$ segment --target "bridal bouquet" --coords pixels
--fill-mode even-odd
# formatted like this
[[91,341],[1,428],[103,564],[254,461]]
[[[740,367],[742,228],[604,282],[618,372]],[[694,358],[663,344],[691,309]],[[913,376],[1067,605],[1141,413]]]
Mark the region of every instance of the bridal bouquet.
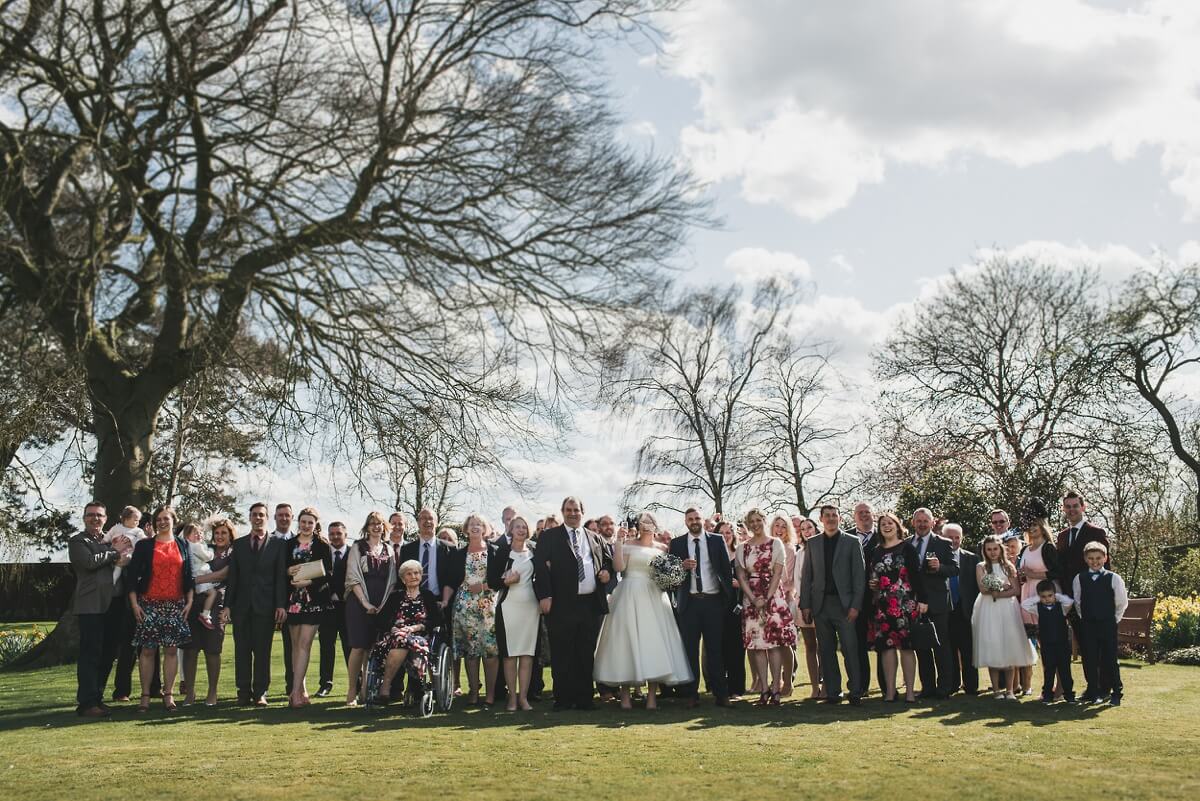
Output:
[[672,554],[658,554],[650,563],[651,576],[659,588],[665,592],[669,592],[678,588],[686,580],[687,573],[682,566],[682,559]]
[[[981,580],[981,587],[991,593],[1002,592],[1008,585],[1008,581],[1002,576],[992,573],[986,573]],[[995,600],[993,595],[993,601]]]

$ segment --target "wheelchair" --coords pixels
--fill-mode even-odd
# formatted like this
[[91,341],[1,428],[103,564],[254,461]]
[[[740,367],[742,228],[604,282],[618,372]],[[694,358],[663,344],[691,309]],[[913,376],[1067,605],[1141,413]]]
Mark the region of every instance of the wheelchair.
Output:
[[[454,701],[451,651],[445,631],[440,627],[435,627],[429,638],[429,657],[422,672],[416,675],[408,668],[407,659],[396,678],[406,677],[402,705],[406,708],[415,710],[422,718],[431,716],[435,711],[445,713],[449,712]],[[379,711],[387,705],[380,702],[382,692],[386,690],[390,696],[391,688],[382,687],[388,650],[386,631],[371,649],[367,658],[366,673],[363,690],[364,704],[368,709]]]

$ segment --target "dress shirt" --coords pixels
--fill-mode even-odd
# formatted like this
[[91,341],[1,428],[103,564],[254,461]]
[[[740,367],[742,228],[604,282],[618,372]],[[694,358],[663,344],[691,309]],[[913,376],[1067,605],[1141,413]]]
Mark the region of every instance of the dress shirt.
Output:
[[926,551],[930,543],[932,532],[931,532],[922,537],[916,537],[916,546],[918,553],[918,560],[921,564],[920,570],[924,570],[924,566],[926,555]]
[[[1118,574],[1112,573],[1112,584],[1115,612],[1115,619],[1118,624],[1121,620],[1129,604],[1127,592],[1123,579]],[[1076,575],[1073,581],[1073,588],[1075,595],[1076,610],[1082,615],[1081,591],[1081,580],[1095,581],[1104,574],[1112,572],[1104,569],[1093,572],[1090,568]]]
[[[1032,614],[1036,613],[1038,607],[1041,603],[1039,596],[1035,595],[1024,599],[1021,603],[1022,608],[1027,612]],[[1055,598],[1061,604],[1064,614],[1074,605],[1075,600],[1061,593],[1056,593]],[[1048,609],[1053,607],[1047,607]]]
[[864,532],[856,530],[856,535],[860,542],[860,544],[865,550],[870,540],[875,534],[875,530]]
[[428,539],[420,538],[417,558],[418,562],[424,561],[422,552],[428,547],[428,573],[424,578],[430,592],[437,598],[441,598],[441,586],[438,579],[437,565],[438,553],[438,541],[435,536]]
[[[338,560],[344,561],[348,556],[350,549],[348,544],[338,548],[331,548],[332,554],[331,558],[335,566]],[[331,586],[331,598],[335,601],[343,601],[344,587]]]
[[568,546],[573,546],[571,538],[573,533],[577,544],[578,557],[583,562],[583,580],[578,583],[578,595],[587,595],[593,593],[596,588],[596,575],[590,541],[587,537],[588,532],[581,527],[573,529],[567,526]]
[[[690,578],[690,592],[694,593],[698,592],[696,585],[696,577],[698,574],[702,581],[703,588],[702,593],[708,595],[715,595],[719,593],[719,580],[707,549],[706,535],[702,533],[697,536],[689,534],[687,539],[689,557],[697,560],[698,564]],[[699,558],[697,558],[697,542],[699,546]]]
[[1067,547],[1073,546],[1074,541],[1083,525],[1087,524],[1087,519],[1085,515],[1078,523],[1069,525],[1065,533]]
[[291,539],[294,535],[289,531],[274,531],[270,536],[271,539],[279,539],[284,540]]

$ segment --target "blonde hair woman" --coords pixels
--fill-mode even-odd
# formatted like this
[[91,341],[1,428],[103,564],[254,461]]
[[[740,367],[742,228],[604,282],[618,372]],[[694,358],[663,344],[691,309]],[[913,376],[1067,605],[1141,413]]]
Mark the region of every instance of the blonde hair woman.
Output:
[[771,690],[760,690],[759,705],[780,705],[782,654],[783,649],[795,647],[796,631],[783,589],[782,575],[786,562],[786,550],[782,541],[769,536],[765,527],[765,517],[760,509],[752,508],[745,514],[744,523],[752,536],[738,548],[736,563],[739,583],[743,593],[743,640],[765,686],[768,666],[771,672]]

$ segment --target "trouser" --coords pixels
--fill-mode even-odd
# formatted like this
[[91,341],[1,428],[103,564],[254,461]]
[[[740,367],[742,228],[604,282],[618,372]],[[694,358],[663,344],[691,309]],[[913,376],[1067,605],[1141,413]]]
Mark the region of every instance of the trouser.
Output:
[[973,693],[978,692],[979,678],[978,671],[973,662],[973,630],[971,620],[964,614],[965,610],[957,609],[949,616],[949,632],[951,651],[949,684],[952,691],[960,687],[966,692]]
[[599,633],[601,617],[590,610],[574,609],[561,610],[554,608],[549,616],[548,626],[552,659],[552,677],[555,706],[584,708],[592,706],[594,653]]
[[[868,634],[868,619],[873,612],[869,607],[864,607],[855,622],[855,630],[857,643],[856,654],[859,666],[860,685],[857,689],[847,685],[847,690],[849,694],[861,697],[868,694],[870,683],[870,664]],[[878,685],[883,688],[881,660],[877,664],[879,675]]]
[[281,631],[282,637],[282,659],[284,664],[285,682],[285,692],[291,695],[294,675],[292,660],[292,650],[289,630],[286,621]]
[[746,691],[746,660],[740,611],[726,610],[722,634],[722,662],[725,673],[726,689],[730,695],[744,695]]
[[79,653],[77,663],[77,709],[85,709],[98,706],[103,700],[104,687],[107,683],[111,662],[105,659],[105,651],[106,613],[77,614],[79,634]]
[[333,678],[336,659],[337,644],[340,638],[344,666],[348,661],[350,649],[348,644],[344,603],[335,602],[332,609],[325,611],[318,629],[320,688],[331,689],[333,685]]
[[935,649],[918,649],[917,654],[922,694],[933,694],[948,695],[955,689],[952,680],[952,651],[949,629],[949,614],[945,612],[930,612],[925,615],[935,627],[939,644]]
[[1048,699],[1053,697],[1056,676],[1066,699],[1071,700],[1074,696],[1073,679],[1071,673],[1071,658],[1072,648],[1068,637],[1068,641],[1060,642],[1047,642],[1043,639],[1040,643],[1040,647],[1043,675],[1042,698]]
[[1117,653],[1118,638],[1117,625],[1114,620],[1098,621],[1085,619],[1083,626],[1082,654],[1086,655],[1083,662],[1086,684],[1085,698],[1102,698],[1109,695],[1120,698],[1123,692]]
[[822,680],[825,687],[830,689],[830,697],[840,697],[841,673],[838,663],[838,650],[839,644],[844,658],[850,687],[861,687],[860,665],[858,659],[856,625],[847,619],[847,612],[838,595],[825,595],[821,609],[815,615],[814,623],[820,654]]
[[256,613],[243,611],[232,613],[233,633],[235,652],[235,679],[239,697],[249,697],[256,700],[266,695],[270,684],[271,671],[270,658],[275,631],[274,612]]
[[725,611],[723,598],[719,594],[690,596],[684,611],[679,615],[678,623],[685,651],[694,677],[693,682],[680,688],[683,697],[698,698],[701,674],[700,649],[701,639],[704,645],[704,676],[706,689],[718,699],[726,699],[729,694],[723,662],[723,635]]

